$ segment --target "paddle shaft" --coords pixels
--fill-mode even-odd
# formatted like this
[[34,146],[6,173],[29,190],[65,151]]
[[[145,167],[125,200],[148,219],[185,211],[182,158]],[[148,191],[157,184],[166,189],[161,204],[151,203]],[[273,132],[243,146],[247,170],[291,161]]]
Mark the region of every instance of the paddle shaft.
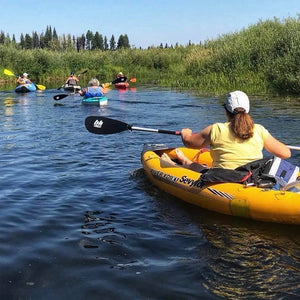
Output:
[[296,150],[300,151],[300,147],[299,146],[295,146],[287,145],[288,148],[292,150]]
[[143,131],[148,132],[152,132],[166,134],[179,135],[181,134],[180,131],[173,131],[157,129],[148,128],[138,127],[128,125],[128,130]]
[[86,70],[84,71],[79,74],[78,73],[78,77],[79,77],[87,72],[89,70]]

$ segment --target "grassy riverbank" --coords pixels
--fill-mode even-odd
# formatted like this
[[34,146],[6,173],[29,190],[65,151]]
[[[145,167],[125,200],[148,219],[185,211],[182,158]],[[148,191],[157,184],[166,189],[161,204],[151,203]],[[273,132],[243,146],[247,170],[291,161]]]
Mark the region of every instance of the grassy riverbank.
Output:
[[0,46],[0,79],[5,80],[12,79],[3,74],[3,69],[7,68],[16,73],[28,72],[31,78],[46,85],[50,82],[61,82],[73,70],[78,73],[88,68],[88,72],[84,78],[84,82],[95,75],[102,82],[111,81],[120,70],[129,77],[136,77],[139,84],[153,84],[183,89],[192,89],[204,94],[223,94],[231,90],[239,89],[249,94],[267,94],[300,95],[300,20],[293,18],[283,20],[276,19],[263,21],[237,32],[221,36],[217,39],[207,41],[200,45],[179,46],[172,48],[124,49],[113,51],[87,50],[52,51],[43,49],[33,50],[21,50],[12,44]]

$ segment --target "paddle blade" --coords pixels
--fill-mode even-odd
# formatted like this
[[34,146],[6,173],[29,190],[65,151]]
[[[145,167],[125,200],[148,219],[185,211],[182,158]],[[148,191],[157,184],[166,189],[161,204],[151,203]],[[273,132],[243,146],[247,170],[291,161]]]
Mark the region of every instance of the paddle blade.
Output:
[[132,82],[136,82],[136,78],[132,78],[128,81]]
[[131,126],[123,122],[116,120],[104,117],[98,116],[90,116],[85,119],[85,126],[88,131],[95,134],[112,134],[117,133],[131,129]]
[[58,100],[60,100],[68,96],[68,94],[58,94],[60,95],[56,95],[52,98],[57,101]]
[[9,76],[16,76],[13,72],[7,69],[4,69],[4,74],[8,75]]
[[38,84],[36,84],[36,87],[40,90],[44,90],[47,88],[45,86]]
[[78,77],[86,73],[87,73],[88,70],[86,70],[82,72],[78,75]]
[[111,83],[105,83],[103,84],[102,84],[105,89],[106,87],[106,89],[110,87]]

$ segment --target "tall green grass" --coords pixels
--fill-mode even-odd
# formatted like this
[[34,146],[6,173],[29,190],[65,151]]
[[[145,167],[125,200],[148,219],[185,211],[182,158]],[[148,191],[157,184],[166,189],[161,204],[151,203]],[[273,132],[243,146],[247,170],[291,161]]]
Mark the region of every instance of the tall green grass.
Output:
[[[208,40],[199,45],[178,46],[174,48],[122,49],[116,51],[84,50],[79,52],[75,50],[53,51],[43,49],[35,50],[20,50],[12,44],[0,45],[0,65],[2,69],[7,68],[16,73],[20,74],[26,71],[33,79],[43,83],[61,81],[73,70],[78,73],[88,68],[88,72],[84,77],[87,82],[89,78],[96,76],[101,82],[111,81],[120,70],[129,77],[137,77],[137,84],[152,84],[182,89],[191,89],[196,90],[200,93],[213,94],[222,94],[232,90],[242,90],[249,94],[276,94],[299,95],[300,91],[300,25],[299,18],[289,18],[282,20],[275,18],[271,20],[261,21],[238,32],[223,35],[214,40]],[[8,79],[0,69],[0,80]]]

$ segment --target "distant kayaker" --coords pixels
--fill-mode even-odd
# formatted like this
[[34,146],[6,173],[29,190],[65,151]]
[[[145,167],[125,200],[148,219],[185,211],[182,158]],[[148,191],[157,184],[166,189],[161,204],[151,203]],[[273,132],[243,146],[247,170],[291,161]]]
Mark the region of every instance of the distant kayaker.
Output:
[[127,77],[122,74],[124,73],[120,72],[119,72],[116,79],[110,83],[114,84],[119,83],[123,83],[127,82]]
[[88,87],[83,90],[80,90],[78,93],[86,98],[99,97],[101,97],[105,92],[105,91],[101,85],[99,83],[98,79],[94,78],[93,78],[89,81],[88,86]]
[[66,80],[65,84],[69,86],[76,86],[79,80],[75,75],[76,74],[72,71],[70,74],[70,75]]
[[30,84],[31,82],[28,77],[28,74],[27,73],[23,73],[22,78],[20,75],[16,81],[17,83],[21,85],[24,84]]
[[[235,169],[246,164],[263,158],[263,148],[272,154],[282,159],[286,159],[290,157],[291,153],[289,148],[271,135],[268,130],[259,124],[255,124],[249,114],[250,106],[248,96],[243,92],[239,91],[235,91],[228,94],[224,106],[228,122],[222,123],[216,123],[208,126],[197,133],[192,133],[191,129],[187,128],[181,129],[181,136],[183,144],[188,148],[199,149],[210,146],[210,151],[213,161],[212,168]],[[183,153],[178,149],[176,149],[177,159],[185,166],[194,170],[195,163],[185,157]],[[165,154],[161,157],[170,162],[170,158]]]

